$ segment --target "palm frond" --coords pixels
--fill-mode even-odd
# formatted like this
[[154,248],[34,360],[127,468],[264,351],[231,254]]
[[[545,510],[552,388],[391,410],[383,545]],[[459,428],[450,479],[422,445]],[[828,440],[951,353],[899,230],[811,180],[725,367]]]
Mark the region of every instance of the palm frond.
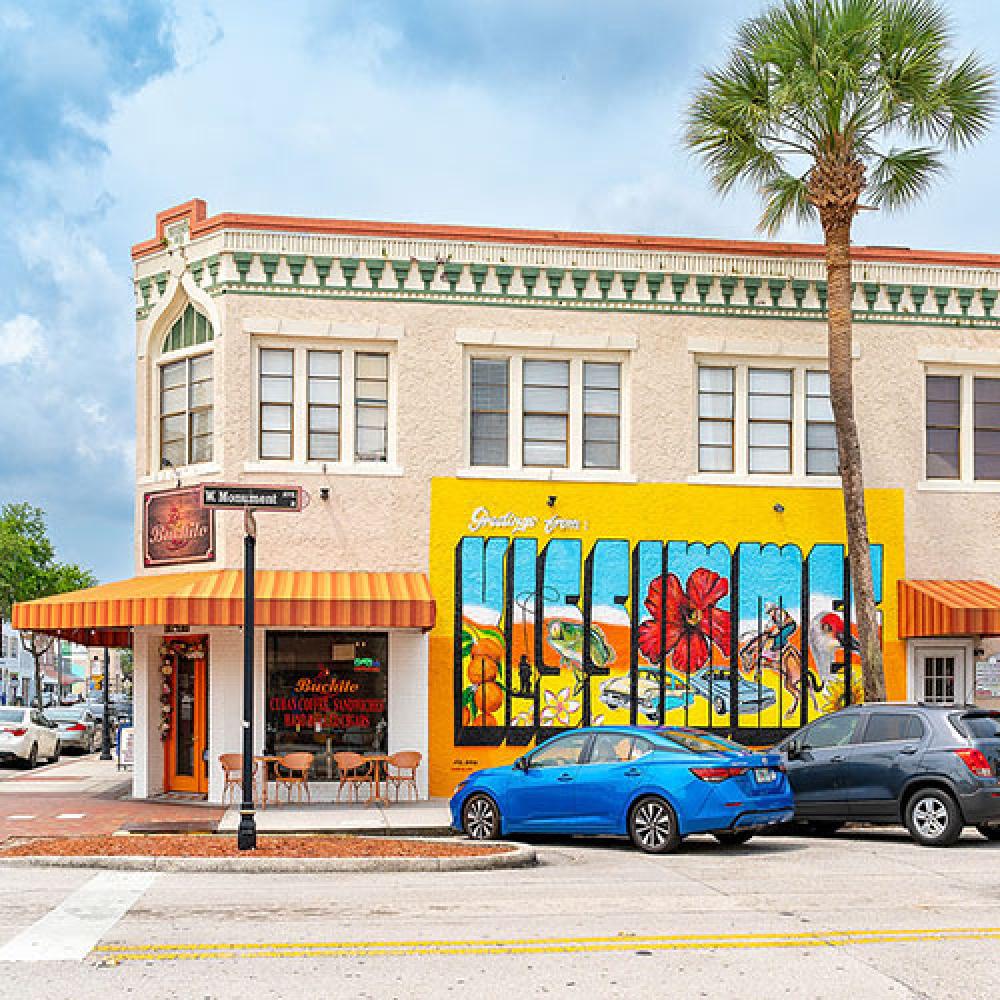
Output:
[[940,152],[930,147],[920,147],[907,149],[892,149],[884,154],[873,154],[868,190],[869,200],[875,205],[894,211],[923,197],[937,178],[944,172],[945,168]]
[[808,174],[799,177],[784,171],[769,179],[759,188],[764,201],[764,210],[757,229],[773,236],[783,224],[792,219],[800,224],[815,221],[816,215],[815,209],[809,200],[808,183]]

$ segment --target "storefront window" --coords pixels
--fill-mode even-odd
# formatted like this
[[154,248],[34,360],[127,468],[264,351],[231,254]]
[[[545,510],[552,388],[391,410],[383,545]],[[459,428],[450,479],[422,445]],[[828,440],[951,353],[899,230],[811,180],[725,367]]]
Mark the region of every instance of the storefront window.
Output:
[[266,649],[267,683],[266,752],[276,754],[303,751],[315,754],[312,777],[317,780],[331,780],[337,774],[332,754],[345,750],[362,753],[383,752],[387,744],[387,672],[388,636],[383,633],[302,632],[268,632]]

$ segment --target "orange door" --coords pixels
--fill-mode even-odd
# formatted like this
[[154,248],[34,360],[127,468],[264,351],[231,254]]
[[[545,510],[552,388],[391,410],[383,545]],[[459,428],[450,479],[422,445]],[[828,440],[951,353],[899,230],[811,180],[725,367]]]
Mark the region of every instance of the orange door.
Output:
[[172,726],[167,744],[166,777],[166,790],[208,794],[208,766],[205,757],[207,746],[207,655],[202,648],[203,656],[193,657],[182,651],[175,657],[172,700]]

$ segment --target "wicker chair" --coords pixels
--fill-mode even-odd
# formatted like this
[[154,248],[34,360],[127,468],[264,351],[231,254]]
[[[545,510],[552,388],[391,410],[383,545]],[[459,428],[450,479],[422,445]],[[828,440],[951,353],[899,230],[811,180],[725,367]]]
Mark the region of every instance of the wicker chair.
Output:
[[[231,804],[242,795],[242,766],[243,759],[242,754],[234,753],[219,754],[219,762],[222,768],[224,778],[223,803],[228,799]],[[254,789],[256,794],[256,779],[258,767],[257,761],[253,761],[252,768]]]
[[358,788],[362,785],[368,785],[370,796],[373,776],[371,763],[359,754],[351,752],[341,752],[333,755],[338,771],[339,783],[337,791],[337,801],[340,801],[341,795],[346,786],[349,790],[349,794],[356,803],[358,800]]
[[291,801],[292,789],[295,788],[297,800],[302,801],[303,791],[307,801],[311,802],[311,795],[308,782],[308,778],[314,759],[314,754],[303,752],[288,753],[276,762],[274,777],[276,784],[276,799],[280,799],[280,788],[285,787],[289,804]]
[[390,756],[386,773],[386,782],[394,790],[396,801],[400,800],[401,789],[406,787],[408,799],[411,791],[413,799],[419,798],[419,792],[416,779],[416,772],[422,760],[422,755],[416,751],[400,751]]

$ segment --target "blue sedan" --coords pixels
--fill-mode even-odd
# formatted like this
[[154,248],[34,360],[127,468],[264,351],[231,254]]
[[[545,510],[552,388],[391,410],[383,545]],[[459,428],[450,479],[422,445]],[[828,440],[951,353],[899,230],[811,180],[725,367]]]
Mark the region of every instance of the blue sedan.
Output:
[[484,841],[519,832],[628,836],[636,847],[649,854],[675,850],[686,835],[712,833],[722,845],[744,844],[754,833],[793,818],[793,797],[778,753],[756,753],[718,736],[683,727],[644,728],[624,726],[577,729],[554,737],[518,759],[513,765],[476,771],[459,785],[450,802],[453,825],[471,838]]

